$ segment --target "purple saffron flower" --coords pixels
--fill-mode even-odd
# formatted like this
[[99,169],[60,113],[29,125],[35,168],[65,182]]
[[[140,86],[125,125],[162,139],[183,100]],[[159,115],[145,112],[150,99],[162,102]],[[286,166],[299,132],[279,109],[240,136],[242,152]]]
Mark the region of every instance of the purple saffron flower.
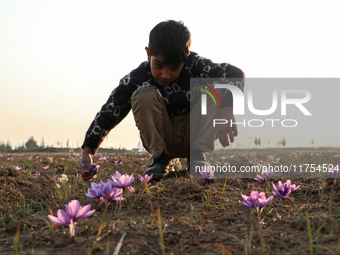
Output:
[[288,180],[283,185],[281,181],[278,181],[278,183],[277,187],[275,186],[273,182],[272,181],[272,185],[273,189],[272,194],[275,195],[275,198],[287,199],[292,191],[295,191],[299,189],[300,187],[300,185],[296,187],[296,185],[295,184],[291,184],[291,182],[292,181]]
[[99,161],[103,162],[107,160],[108,159],[104,156],[105,157],[101,157],[100,156]]
[[40,172],[36,172],[34,176],[32,177],[34,178],[38,178],[36,177],[40,176]]
[[12,157],[7,158],[8,161],[13,161],[15,159]]
[[92,188],[88,189],[88,193],[85,194],[86,197],[100,199],[101,201],[105,201],[109,202],[114,200],[119,201],[125,200],[122,196],[123,192],[122,189],[117,188],[113,188],[110,182],[105,183],[101,180],[99,184],[92,182],[91,185]]
[[328,167],[328,171],[334,179],[334,184],[336,183],[336,179],[339,173],[339,166],[335,167],[332,168]]
[[272,171],[268,171],[268,169],[266,169],[266,172],[263,168],[261,175],[257,175],[256,179],[255,177],[254,179],[258,181],[264,181],[264,183],[267,179],[272,177],[275,173],[275,172],[271,170]]
[[135,192],[135,188],[132,186],[131,186],[127,187],[127,188],[131,194],[134,194]]
[[114,201],[112,200],[118,201],[122,201],[126,199],[123,196],[123,190],[119,188],[113,187],[112,188],[108,196],[108,201]]
[[86,194],[85,195],[90,198],[95,198],[99,199],[103,201],[104,200],[108,201],[113,187],[112,187],[111,183],[107,182],[106,183],[101,180],[99,184],[92,182],[91,185],[92,188],[88,189],[88,193]]
[[56,180],[58,179],[58,175],[54,175],[53,179]]
[[47,166],[43,167],[44,170],[46,170],[50,168],[50,166]]
[[215,178],[214,171],[211,170],[213,169],[215,170],[213,166],[204,165],[206,166],[202,167],[200,171],[199,172],[202,177],[205,178],[206,181],[211,180],[213,180]]
[[100,167],[100,165],[92,164],[90,167],[90,171],[91,173],[96,172],[97,172]]
[[[100,165],[92,164],[91,163],[90,170],[91,173],[96,173],[100,167]],[[82,165],[83,169],[85,166],[85,165],[83,162]],[[84,168],[83,171],[84,173]]]
[[108,179],[108,180],[112,185],[113,186],[118,188],[122,188],[124,190],[133,183],[134,179],[133,175],[131,173],[131,176],[126,174],[125,175],[121,175],[117,170],[116,173],[114,176],[110,176],[112,177],[112,180]]
[[75,232],[75,223],[80,219],[86,218],[92,215],[95,211],[94,209],[90,211],[91,205],[89,204],[84,206],[84,207],[80,206],[80,204],[78,200],[72,200],[72,201],[67,204],[69,205],[65,205],[65,211],[59,209],[57,213],[58,218],[52,215],[48,215],[49,219],[55,224],[53,225],[58,225],[66,227],[69,227],[71,237],[74,236]]
[[146,174],[145,175],[144,179],[141,175],[138,174],[138,177],[141,182],[147,182],[147,183],[152,180],[153,176],[153,174],[150,175],[152,176],[150,176]]
[[260,212],[262,211],[263,207],[264,207],[271,203],[273,196],[271,196],[267,198],[266,197],[264,192],[260,192],[260,193],[257,191],[252,190],[254,191],[251,191],[250,196],[247,196],[242,194],[243,201],[238,201],[242,204],[248,207],[253,208],[254,208]]
[[14,166],[14,169],[18,171],[21,170],[21,167],[17,166]]
[[99,199],[101,197],[101,193],[104,188],[104,184],[106,184],[101,180],[99,184],[95,183],[96,182],[91,182],[91,188],[88,189],[88,193],[85,194],[86,197],[91,198],[95,198]]

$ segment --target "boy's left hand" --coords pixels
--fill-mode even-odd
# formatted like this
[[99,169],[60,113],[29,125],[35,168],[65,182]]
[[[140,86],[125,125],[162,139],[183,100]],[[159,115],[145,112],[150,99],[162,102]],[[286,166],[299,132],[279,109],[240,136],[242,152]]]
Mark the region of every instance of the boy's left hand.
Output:
[[[234,123],[236,122],[235,118],[233,114],[233,107],[228,106],[222,108],[220,114],[220,119],[224,119],[228,120],[228,124],[218,125],[216,126],[217,130],[217,137],[219,140],[222,146],[225,147],[230,145],[230,141],[232,143],[234,142],[234,138],[238,135],[237,125]],[[231,127],[230,124],[232,120],[233,125]]]

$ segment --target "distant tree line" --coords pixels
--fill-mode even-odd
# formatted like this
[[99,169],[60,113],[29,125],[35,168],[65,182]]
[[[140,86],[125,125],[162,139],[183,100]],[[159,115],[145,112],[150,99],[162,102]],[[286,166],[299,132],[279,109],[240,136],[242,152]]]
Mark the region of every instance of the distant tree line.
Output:
[[[42,144],[39,146],[37,142],[32,135],[26,142],[21,145],[16,147],[17,148],[13,148],[9,141],[6,143],[0,141],[0,152],[55,152],[60,151],[61,148],[47,147],[46,148],[42,139]],[[65,151],[67,151],[71,148],[65,148],[64,147]]]
[[[281,146],[285,147],[287,143],[287,141],[284,136],[283,139],[279,140],[277,144],[277,146],[283,145]],[[256,148],[261,145],[261,140],[259,136],[259,138],[255,137],[254,143],[256,146]],[[269,139],[268,142],[268,146],[269,148],[270,141]],[[314,142],[314,138],[312,141],[312,145]]]
[[[44,138],[42,138],[41,145],[39,146],[37,142],[32,135],[26,142],[19,146],[15,148],[14,149],[8,140],[6,143],[0,141],[0,152],[19,152],[17,153],[26,152],[69,152],[70,149],[74,149],[75,152],[79,151],[80,153],[81,149],[79,148],[75,148],[77,149],[71,148],[69,146],[69,141],[68,139],[66,143],[66,147],[62,147],[62,142],[57,142],[55,143],[59,146],[57,147],[49,146],[45,146]],[[110,152],[120,153],[129,151],[125,148],[118,148],[120,149],[112,148],[100,148],[98,151],[99,153]]]

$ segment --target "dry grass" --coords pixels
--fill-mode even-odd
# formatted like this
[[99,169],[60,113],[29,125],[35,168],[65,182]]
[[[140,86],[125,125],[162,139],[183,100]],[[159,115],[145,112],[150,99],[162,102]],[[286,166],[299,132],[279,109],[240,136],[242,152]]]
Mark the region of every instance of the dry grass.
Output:
[[[334,184],[334,179],[322,177],[317,170],[310,175],[319,178],[290,178],[293,184],[301,185],[300,189],[291,194],[292,201],[276,199],[258,215],[255,210],[245,207],[238,202],[241,198],[241,194],[249,195],[251,190],[263,191],[270,196],[271,186],[251,179],[232,176],[217,179],[209,184],[202,179],[191,179],[187,171],[171,172],[168,177],[158,183],[152,182],[146,186],[138,181],[137,174],[142,174],[149,162],[149,154],[129,153],[131,154],[104,154],[108,159],[104,162],[99,162],[99,155],[94,158],[94,163],[102,165],[95,183],[108,178],[117,170],[123,173],[134,174],[136,194],[126,196],[126,201],[112,203],[107,207],[95,200],[87,198],[84,194],[90,186],[90,182],[83,182],[77,174],[79,155],[73,154],[37,154],[13,155],[14,161],[7,161],[7,155],[0,156],[0,206],[1,210],[0,235],[0,254],[112,254],[124,234],[119,254],[291,254],[340,254],[340,217],[339,182]],[[340,164],[340,158],[336,151],[328,150],[320,151],[284,150],[286,151],[257,150],[257,154],[230,150],[223,153],[208,154],[208,158],[213,164],[226,162],[237,167],[249,165],[266,164],[288,165],[313,164]],[[69,239],[68,229],[52,225],[46,215],[54,214],[72,199],[78,199],[82,205],[90,204],[97,211],[92,217],[80,220],[76,226],[76,237]],[[62,183],[52,179],[56,175],[66,174],[68,178],[67,182]],[[287,180],[287,174],[276,174],[274,182]],[[21,171],[14,170],[14,166],[21,166]],[[42,173],[39,177],[33,178],[36,172]],[[114,161],[123,161],[120,166]],[[182,161],[183,169],[186,161]],[[49,169],[42,169],[48,165]],[[32,160],[27,159],[32,156]]]

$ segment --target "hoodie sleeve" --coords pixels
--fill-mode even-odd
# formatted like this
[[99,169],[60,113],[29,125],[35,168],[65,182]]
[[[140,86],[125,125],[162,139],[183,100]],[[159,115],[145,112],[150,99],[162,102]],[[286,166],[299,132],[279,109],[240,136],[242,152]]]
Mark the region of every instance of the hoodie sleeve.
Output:
[[100,145],[104,139],[114,127],[120,123],[127,115],[131,109],[131,97],[133,93],[140,85],[138,81],[140,77],[145,77],[145,67],[146,63],[143,62],[139,67],[121,79],[119,85],[113,90],[105,104],[101,108],[99,112],[96,115],[86,133],[84,141],[82,148],[88,147],[92,149],[95,154]]

